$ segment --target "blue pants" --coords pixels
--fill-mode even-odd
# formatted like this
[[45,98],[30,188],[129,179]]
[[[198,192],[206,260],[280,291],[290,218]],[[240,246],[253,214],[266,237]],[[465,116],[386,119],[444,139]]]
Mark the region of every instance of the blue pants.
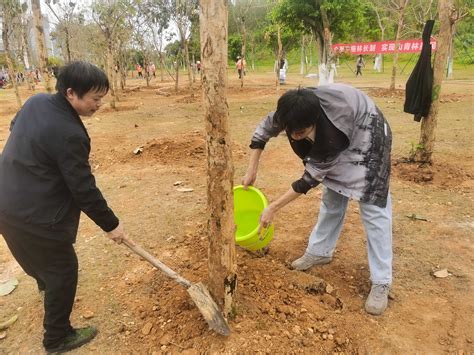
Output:
[[[372,284],[391,284],[392,280],[392,220],[391,199],[389,194],[386,207],[382,208],[377,206],[361,202],[359,202],[361,219],[364,225],[367,236],[368,260],[370,271],[370,276]],[[323,187],[323,191],[319,215],[317,223],[311,233],[306,252],[313,255],[319,256],[332,257],[336,244],[341,232],[349,198],[337,193],[330,189]]]

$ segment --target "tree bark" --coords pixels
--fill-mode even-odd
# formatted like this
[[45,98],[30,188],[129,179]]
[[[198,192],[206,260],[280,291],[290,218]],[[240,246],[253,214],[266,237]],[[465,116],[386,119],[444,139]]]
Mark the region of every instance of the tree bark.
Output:
[[439,0],[438,7],[440,26],[439,34],[437,40],[437,47],[436,56],[434,61],[433,74],[433,79],[432,102],[428,116],[422,119],[420,139],[418,147],[411,158],[415,161],[426,164],[432,164],[432,156],[436,139],[435,132],[438,116],[440,93],[443,79],[445,75],[448,51],[451,41],[454,22],[451,16],[451,12],[453,9],[453,0]]
[[221,306],[225,316],[229,316],[233,310],[237,283],[234,234],[235,230],[233,211],[233,165],[230,145],[231,141],[228,128],[228,105],[226,97],[227,78],[227,15],[228,0],[200,0],[200,31],[201,47],[203,100],[205,108],[206,134],[207,166],[208,179],[207,183],[208,219],[207,223],[209,242],[209,289],[216,301]]
[[51,80],[48,68],[48,58],[46,46],[45,39],[43,24],[43,19],[40,6],[40,0],[31,0],[34,22],[39,55],[39,62],[40,70],[42,74],[47,92],[51,93],[52,89]]
[[399,14],[399,18],[397,31],[395,41],[395,50],[392,70],[391,79],[390,90],[395,90],[395,82],[397,69],[397,65],[399,56],[399,47],[398,49],[399,41],[401,36],[401,32],[403,27],[404,19],[404,13],[409,0],[400,0],[399,3],[399,9],[398,7]]

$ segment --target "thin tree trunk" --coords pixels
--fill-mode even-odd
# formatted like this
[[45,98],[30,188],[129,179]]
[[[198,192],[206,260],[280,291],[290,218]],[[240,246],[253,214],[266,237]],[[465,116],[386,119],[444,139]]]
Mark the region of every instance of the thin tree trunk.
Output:
[[390,90],[395,90],[395,82],[397,69],[397,65],[399,56],[399,47],[398,49],[399,41],[401,36],[401,32],[403,27],[404,19],[404,13],[409,0],[400,0],[399,4],[400,4],[398,9],[399,11],[399,18],[397,31],[395,41],[395,51],[394,55],[392,71],[391,78]]
[[160,58],[160,72],[161,82],[165,81],[164,80],[164,67],[165,65],[163,55],[161,51],[160,52],[159,56]]
[[438,117],[439,103],[442,81],[445,76],[446,65],[449,46],[451,42],[454,23],[451,18],[450,10],[453,6],[453,0],[439,0],[438,5],[438,9],[440,25],[440,30],[437,39],[437,47],[436,56],[434,61],[433,74],[433,82],[432,101],[428,116],[422,119],[419,147],[414,153],[412,159],[417,162],[432,164],[432,156],[436,139],[435,132]]
[[189,84],[188,82],[190,95],[193,99],[194,95],[193,84],[192,69],[190,63],[189,53],[187,40],[184,40],[183,47],[184,45],[184,58],[185,64],[187,68],[188,76]]
[[50,75],[48,69],[48,57],[46,48],[44,31],[43,24],[43,18],[41,12],[40,4],[40,0],[31,0],[31,2],[33,13],[33,17],[36,31],[36,37],[38,46],[39,56],[39,63],[40,70],[44,79],[47,92],[52,93],[52,88]]
[[7,5],[4,5],[3,12],[2,36],[3,46],[4,46],[6,62],[7,62],[8,74],[14,90],[17,103],[17,108],[20,109],[22,105],[22,103],[18,88],[14,67],[13,60],[12,61],[13,56],[10,50],[8,34],[9,34],[9,29],[11,25],[11,13],[7,7]]
[[246,51],[247,33],[246,28],[245,19],[246,18],[242,17],[241,22],[242,39],[241,60],[241,68],[242,66],[241,73],[241,88],[243,88],[244,84],[244,79],[246,71]]
[[201,9],[200,14],[200,29],[202,69],[203,73],[203,98],[205,109],[206,131],[207,166],[208,233],[209,241],[209,288],[216,301],[221,306],[225,316],[231,315],[234,305],[234,297],[237,286],[235,247],[234,233],[235,229],[233,211],[233,165],[231,151],[228,119],[229,115],[226,96],[227,52],[227,0],[200,0]]
[[300,75],[302,75],[304,74],[305,56],[305,45],[304,34],[302,34],[301,37],[301,51],[300,56],[301,54],[300,61]]
[[108,42],[107,49],[107,70],[110,83],[110,94],[111,96],[110,107],[114,109],[116,108],[117,94],[115,86],[115,80],[114,59],[112,45],[110,38],[106,41]]
[[179,61],[181,56],[180,55],[181,50],[179,50],[178,53],[176,60],[175,67],[175,79],[176,77],[175,86],[175,93],[178,93],[179,85],[179,65],[180,65]]
[[277,24],[277,39],[278,49],[276,67],[275,69],[276,73],[276,90],[278,91],[280,88],[280,63],[282,59],[283,51],[281,36],[281,26]]

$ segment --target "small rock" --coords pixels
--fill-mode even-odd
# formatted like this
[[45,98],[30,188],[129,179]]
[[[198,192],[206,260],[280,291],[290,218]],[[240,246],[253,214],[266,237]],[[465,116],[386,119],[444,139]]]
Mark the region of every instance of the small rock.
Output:
[[86,319],[90,319],[94,317],[94,313],[91,311],[85,311],[82,315],[83,318]]
[[322,337],[325,341],[327,339],[327,335],[328,334],[324,333],[323,332]]
[[177,181],[173,183],[173,187],[174,186],[182,185],[184,183],[181,181]]
[[183,187],[181,188],[180,188],[175,189],[179,192],[191,192],[195,190],[193,188],[189,188]]
[[7,332],[5,331],[1,331],[0,334],[0,340],[2,340],[6,338],[7,334]]
[[292,330],[293,330],[293,331],[296,335],[300,335],[301,333],[301,328],[297,325],[295,325]]
[[142,334],[147,335],[148,335],[153,327],[153,323],[149,322],[147,323],[146,323],[144,327],[142,329]]
[[334,336],[331,334],[330,334],[326,337],[330,340],[333,340]]
[[334,288],[329,284],[327,284],[326,287],[326,293],[331,294],[334,290]]

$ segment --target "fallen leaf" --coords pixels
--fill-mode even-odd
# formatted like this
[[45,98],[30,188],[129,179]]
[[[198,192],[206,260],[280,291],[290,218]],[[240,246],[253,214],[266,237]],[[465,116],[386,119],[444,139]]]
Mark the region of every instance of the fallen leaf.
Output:
[[191,188],[182,187],[184,188],[177,188],[177,191],[180,192],[191,192],[195,190]]
[[14,277],[2,283],[0,283],[0,296],[4,296],[9,294],[15,289],[18,284],[18,280]]
[[153,327],[153,323],[149,322],[147,323],[146,323],[144,327],[142,329],[142,334],[147,335],[148,335]]
[[140,154],[143,150],[143,147],[140,146],[140,147],[135,148],[133,151],[134,154],[136,155]]
[[443,270],[439,270],[433,273],[434,276],[438,278],[445,278],[449,276],[448,270],[446,269],[441,269]]
[[0,330],[4,330],[7,329],[13,324],[17,321],[18,317],[19,316],[15,315],[6,321],[2,323],[0,323]]

